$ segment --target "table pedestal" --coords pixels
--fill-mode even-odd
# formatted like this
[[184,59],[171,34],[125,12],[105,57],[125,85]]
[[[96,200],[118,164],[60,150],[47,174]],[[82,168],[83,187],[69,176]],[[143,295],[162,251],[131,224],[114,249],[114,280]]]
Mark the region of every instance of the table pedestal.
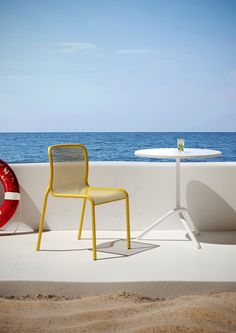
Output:
[[168,212],[143,231],[137,238],[138,239],[142,239],[144,235],[145,235],[150,231],[155,228],[158,224],[162,222],[168,217],[173,214],[178,214],[179,219],[182,223],[187,231],[191,240],[192,240],[196,248],[200,249],[201,247],[197,239],[196,238],[194,233],[199,233],[199,232],[193,221],[189,212],[188,209],[180,206],[180,158],[176,158],[176,207]]

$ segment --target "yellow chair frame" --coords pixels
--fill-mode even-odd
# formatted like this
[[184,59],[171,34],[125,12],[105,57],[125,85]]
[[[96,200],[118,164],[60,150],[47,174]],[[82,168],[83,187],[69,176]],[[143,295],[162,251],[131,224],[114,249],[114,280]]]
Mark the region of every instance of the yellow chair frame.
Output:
[[[62,144],[58,145],[53,145],[48,148],[48,153],[50,165],[50,169],[49,184],[46,191],[44,195],[42,211],[40,220],[38,236],[36,251],[39,251],[41,242],[42,235],[48,197],[49,193],[54,197],[71,198],[76,198],[83,199],[80,221],[78,232],[78,239],[81,239],[84,217],[87,199],[90,203],[91,207],[92,229],[92,237],[93,255],[93,259],[96,260],[97,259],[96,242],[96,234],[95,211],[95,206],[103,204],[120,200],[125,200],[126,204],[126,224],[127,242],[127,246],[129,250],[131,248],[130,231],[130,223],[129,202],[129,198],[128,193],[124,189],[110,188],[101,188],[93,187],[89,186],[88,181],[88,170],[89,166],[88,161],[88,155],[87,150],[85,146],[81,144]],[[86,194],[69,194],[57,193],[53,191],[53,159],[52,152],[53,148],[65,148],[67,147],[79,147],[83,149],[86,164],[85,181],[86,186],[91,189],[95,189],[100,191],[109,190],[121,192],[124,194],[124,198],[113,200],[95,204],[93,198]]]

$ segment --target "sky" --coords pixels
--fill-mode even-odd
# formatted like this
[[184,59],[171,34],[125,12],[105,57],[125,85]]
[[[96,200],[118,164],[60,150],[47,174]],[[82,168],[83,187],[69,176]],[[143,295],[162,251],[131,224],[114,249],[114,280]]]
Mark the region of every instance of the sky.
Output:
[[236,0],[50,0],[0,0],[0,109],[1,117],[0,132],[43,131],[190,131],[236,131]]

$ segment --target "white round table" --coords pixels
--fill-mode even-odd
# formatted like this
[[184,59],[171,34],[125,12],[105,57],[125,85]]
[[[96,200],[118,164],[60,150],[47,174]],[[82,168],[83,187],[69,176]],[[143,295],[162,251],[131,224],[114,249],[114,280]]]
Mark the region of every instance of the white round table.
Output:
[[[195,236],[194,232],[197,233],[198,231],[195,225],[187,208],[181,207],[180,202],[180,159],[203,158],[210,158],[220,156],[222,153],[216,150],[202,149],[186,148],[183,152],[179,152],[177,148],[156,148],[152,149],[147,149],[139,150],[135,151],[135,155],[138,156],[148,158],[153,158],[175,159],[176,161],[176,207],[168,212],[143,231],[136,239],[141,239],[146,234],[160,223],[164,221],[167,217],[174,213],[178,213],[180,220],[183,224],[187,231],[191,239],[194,243],[197,248],[201,248],[199,243]],[[192,231],[191,225],[194,230]]]

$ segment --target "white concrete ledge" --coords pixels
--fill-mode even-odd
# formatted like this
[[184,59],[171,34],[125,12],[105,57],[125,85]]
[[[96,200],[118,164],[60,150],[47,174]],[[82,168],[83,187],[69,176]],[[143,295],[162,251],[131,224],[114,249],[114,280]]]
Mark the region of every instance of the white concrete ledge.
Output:
[[[175,163],[112,162],[90,162],[89,183],[94,186],[123,187],[130,193],[131,219],[132,230],[142,230],[151,223],[175,206]],[[236,163],[231,162],[197,163],[181,163],[181,200],[183,205],[188,207],[195,223],[200,230],[236,230]],[[43,195],[48,182],[49,168],[48,164],[14,164],[12,166],[18,178],[21,188],[21,212],[19,208],[12,220],[2,230],[14,230],[20,220],[19,230],[37,230],[42,206]],[[46,217],[45,229],[52,230],[75,230],[78,226],[81,203],[79,199],[57,199],[50,197]],[[122,201],[97,207],[97,230],[125,230],[125,214],[124,205]],[[173,215],[169,220],[159,226],[160,230],[182,230],[181,226]],[[85,229],[90,229],[90,222],[89,209],[87,209],[85,219]]]

